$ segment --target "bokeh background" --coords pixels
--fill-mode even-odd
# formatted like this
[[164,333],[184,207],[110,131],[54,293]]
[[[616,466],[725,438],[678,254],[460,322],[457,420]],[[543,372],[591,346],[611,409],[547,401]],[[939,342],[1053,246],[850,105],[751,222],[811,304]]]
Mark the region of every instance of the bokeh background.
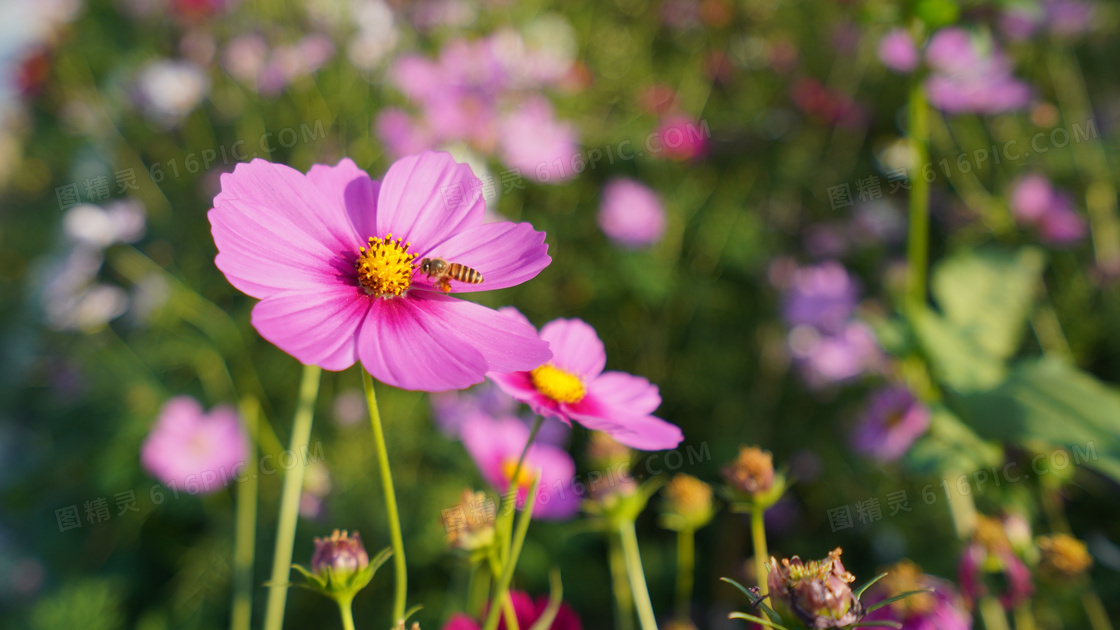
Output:
[[[229,624],[236,483],[212,493],[173,492],[141,466],[139,449],[167,398],[189,394],[208,408],[254,394],[262,399],[261,452],[278,453],[288,441],[300,370],[296,361],[259,337],[248,323],[254,300],[234,290],[216,268],[207,214],[224,173],[254,156],[305,169],[349,157],[378,179],[397,156],[430,147],[448,150],[476,170],[491,212],[547,231],[553,263],[537,279],[513,289],[476,295],[487,306],[515,305],[538,326],[558,317],[580,317],[599,330],[612,368],[646,376],[662,389],[661,416],[681,426],[686,438],[676,455],[637,455],[635,477],[681,471],[715,484],[742,444],[761,444],[798,481],[767,520],[772,551],[819,558],[838,545],[857,577],[908,556],[929,572],[954,580],[962,548],[952,509],[966,502],[987,515],[1021,514],[1038,534],[1053,530],[1058,509],[1095,559],[1089,575],[1115,621],[1120,617],[1120,401],[1111,384],[1120,380],[1120,237],[1115,184],[1120,97],[1115,68],[1120,11],[1110,2],[643,0],[505,2],[501,0],[1,0],[0,5],[0,384],[0,626],[16,629],[215,628]],[[441,511],[457,503],[465,482],[484,485],[473,463],[434,412],[429,394],[380,389],[411,566],[411,601],[425,604],[420,624],[434,628],[465,603],[466,565],[447,549]],[[372,550],[389,541],[357,370],[324,374],[294,555],[306,564],[315,537],[339,528],[358,529]],[[611,628],[606,543],[578,522],[534,524],[516,585],[532,593],[547,593],[549,565],[565,575],[565,596],[590,628]],[[725,616],[743,603],[720,575],[750,581],[747,517],[724,511],[699,534],[694,618],[702,628],[741,627]],[[880,391],[904,387],[933,419],[902,457],[876,458],[852,446]],[[938,73],[936,54],[883,46],[883,36],[899,28],[919,48],[937,30],[961,28],[985,69],[964,96],[923,82]],[[917,177],[930,183],[932,299],[921,314],[903,318],[910,198]],[[653,602],[667,615],[674,590],[675,537],[657,526],[657,498],[637,524]],[[282,474],[261,474],[255,583],[267,580]],[[1088,628],[1078,596],[1039,585],[1035,606],[1041,628]],[[288,628],[337,627],[330,602],[296,589],[288,598]],[[907,138],[911,90],[924,84],[930,97],[928,159],[915,162]],[[387,616],[391,572],[386,569],[354,604],[361,628]],[[1015,481],[1004,474],[1010,461],[1027,475],[1034,457],[1064,448],[1077,462]],[[576,428],[570,449],[585,475],[587,433]],[[892,510],[888,495],[905,491],[911,511]]]

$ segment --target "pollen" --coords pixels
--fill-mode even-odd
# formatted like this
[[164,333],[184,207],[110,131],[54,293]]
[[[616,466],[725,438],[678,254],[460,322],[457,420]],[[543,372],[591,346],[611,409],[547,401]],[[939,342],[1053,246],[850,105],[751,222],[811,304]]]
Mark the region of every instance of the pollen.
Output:
[[536,389],[547,397],[557,402],[570,404],[578,402],[583,399],[586,393],[586,389],[583,383],[577,376],[556,367],[551,364],[544,364],[532,370],[530,374],[532,383]]
[[378,297],[392,297],[401,295],[412,285],[413,264],[416,254],[408,253],[411,242],[402,243],[400,237],[394,240],[391,232],[383,238],[373,237],[368,238],[368,247],[360,247],[360,253],[355,263],[360,284],[371,295]]
[[[514,483],[510,484],[518,489],[527,489],[531,487],[536,474],[526,463],[522,464],[520,471],[517,471],[518,459],[508,459],[503,462],[502,469],[504,477]],[[515,483],[513,477],[516,470],[518,474]]]

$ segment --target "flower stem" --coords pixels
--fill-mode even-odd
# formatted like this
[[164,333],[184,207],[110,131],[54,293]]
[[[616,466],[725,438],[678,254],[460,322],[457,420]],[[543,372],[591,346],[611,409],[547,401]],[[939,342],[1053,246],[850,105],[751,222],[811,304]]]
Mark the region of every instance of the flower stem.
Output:
[[637,609],[641,630],[657,630],[657,625],[644,574],[633,520],[626,520],[619,525],[619,533],[621,541],[634,602]]
[[510,488],[502,498],[496,530],[504,543],[500,543],[499,552],[499,558],[503,564],[509,557],[512,540],[511,536],[517,498],[520,490],[515,481],[520,478],[520,473],[527,455],[539,432],[544,420],[543,416],[538,416],[535,421],[525,445],[520,455],[511,477]]
[[615,602],[616,624],[617,630],[633,630],[633,600],[626,574],[626,565],[621,551],[619,538],[617,534],[609,531],[607,535],[608,543],[608,557],[611,574]]
[[[503,567],[500,575],[495,578],[495,592],[491,602],[490,610],[482,630],[496,630],[500,614],[501,606],[492,605],[496,602],[500,602],[507,598],[509,589],[519,556],[525,540],[535,504],[539,485],[539,477],[535,477],[530,489],[525,506],[512,538],[512,543],[508,557]],[[515,505],[511,504],[506,509],[514,512]]]
[[694,576],[695,558],[695,530],[686,527],[678,530],[677,541],[677,551],[676,616],[682,620],[690,618],[692,592]]
[[762,507],[754,506],[751,511],[751,527],[754,550],[754,566],[757,580],[760,590],[760,595],[765,598],[768,594],[768,576],[766,568],[766,563],[769,558],[765,533],[764,515],[765,511]]
[[[253,570],[255,547],[255,535],[257,515],[258,482],[256,475],[251,474],[238,484],[236,500],[236,525],[234,559],[234,594],[231,615],[230,630],[249,630],[251,620],[253,585]],[[254,397],[245,397],[241,403],[241,413],[249,438],[246,456],[246,465],[250,465],[257,460],[257,452],[259,403]]]
[[1030,601],[1028,600],[1016,606],[1013,613],[1015,625],[1015,630],[1036,630],[1037,626],[1035,623],[1033,614],[1030,607]]
[[[516,615],[516,612],[512,604],[512,600],[508,595],[500,602],[503,609],[503,616],[505,620],[507,629],[519,630],[519,626]],[[488,553],[488,559],[491,573],[496,581],[501,572],[501,568],[495,547],[491,546]]]
[[[264,626],[264,630],[281,630],[282,626],[298,513],[299,500],[306,466],[305,458],[295,457],[295,466],[286,473],[283,484],[279,519]],[[321,369],[317,366],[304,366],[289,448],[297,454],[299,447],[307,445],[310,438],[315,405],[319,388]]]
[[985,630],[1010,630],[1008,625],[1006,616],[1003,608],[999,601],[989,596],[981,598],[978,603],[979,612],[984,623]]
[[909,227],[907,257],[908,263],[907,307],[911,310],[924,306],[926,301],[926,279],[928,263],[929,231],[929,201],[930,187],[921,171],[929,159],[928,139],[929,135],[929,110],[921,81],[916,81],[910,92],[908,129],[914,163],[910,166],[918,171],[916,175],[911,177],[911,186],[909,198]]
[[1109,620],[1108,615],[1097,593],[1090,586],[1081,596],[1082,604],[1089,619],[1092,630],[1114,630]]
[[336,600],[339,607],[344,630],[355,630],[351,604],[352,604],[352,596],[347,598],[339,598]]
[[396,582],[392,622],[394,626],[404,618],[407,596],[407,567],[399,514],[382,423],[376,397],[372,376],[363,370],[363,383],[366,395],[382,484],[387,516],[389,523]]

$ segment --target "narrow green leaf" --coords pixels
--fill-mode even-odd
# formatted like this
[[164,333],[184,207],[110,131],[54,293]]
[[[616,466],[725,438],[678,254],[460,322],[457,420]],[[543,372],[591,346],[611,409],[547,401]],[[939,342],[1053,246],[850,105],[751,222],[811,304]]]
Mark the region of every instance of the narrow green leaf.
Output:
[[779,630],[788,630],[783,626],[777,623],[746,613],[738,612],[734,612],[729,615],[729,619],[743,619],[761,625]]
[[890,598],[886,599],[866,608],[864,612],[869,613],[889,605],[900,600],[921,593],[932,592],[935,590],[931,588],[926,588],[917,590],[905,592]]
[[867,582],[854,591],[853,594],[856,599],[859,599],[866,590],[875,583],[887,575],[887,573],[883,573],[878,575]]

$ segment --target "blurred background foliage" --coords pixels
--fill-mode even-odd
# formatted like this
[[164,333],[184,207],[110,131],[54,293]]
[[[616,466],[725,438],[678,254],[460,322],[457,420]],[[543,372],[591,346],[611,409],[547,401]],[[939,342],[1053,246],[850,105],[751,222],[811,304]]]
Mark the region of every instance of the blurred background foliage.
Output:
[[[968,474],[980,512],[1019,511],[1042,532],[1050,527],[1038,496],[1058,491],[1072,531],[1090,543],[1098,592],[1120,594],[1120,399],[1111,384],[1120,379],[1115,178],[1120,89],[1115,80],[1118,10],[1099,2],[1092,23],[1075,37],[1040,35],[1003,44],[1016,73],[1034,92],[1029,107],[992,115],[932,113],[931,301],[903,318],[907,190],[891,191],[886,175],[900,163],[912,78],[890,72],[876,57],[880,37],[894,26],[959,24],[1000,39],[999,18],[1013,3],[967,2],[648,0],[529,2],[326,0],[5,0],[0,29],[5,75],[0,173],[4,188],[0,248],[0,381],[0,624],[9,628],[214,628],[229,622],[236,485],[204,497],[172,492],[142,470],[137,452],[164,400],[188,394],[210,406],[255,394],[263,401],[262,453],[277,453],[287,441],[299,373],[297,362],[259,337],[248,323],[253,300],[233,289],[216,268],[206,213],[218,189],[218,174],[253,156],[306,169],[349,156],[377,179],[395,157],[376,121],[386,108],[417,109],[390,77],[396,60],[410,53],[435,58],[457,39],[476,41],[502,29],[546,42],[568,66],[545,88],[558,120],[572,126],[582,163],[613,150],[580,173],[546,182],[523,168],[521,187],[502,187],[503,155],[463,140],[440,143],[496,179],[490,210],[547,232],[553,264],[531,283],[477,296],[487,306],[515,305],[538,325],[562,316],[591,322],[607,346],[608,367],[646,376],[662,389],[660,415],[684,428],[681,471],[714,483],[741,443],[761,444],[798,480],[768,524],[772,552],[818,558],[843,545],[848,568],[861,578],[905,555],[939,576],[954,577],[960,545],[943,483]],[[425,604],[421,624],[432,628],[466,603],[466,568],[446,547],[440,512],[456,503],[465,482],[483,485],[463,447],[437,432],[426,394],[380,389],[411,566],[411,601]],[[840,260],[860,288],[859,318],[872,326],[889,360],[839,384],[814,384],[799,370],[782,313],[785,268]],[[353,369],[324,375],[313,434],[330,484],[317,514],[300,520],[294,559],[307,562],[314,537],[338,528],[358,529],[372,551],[388,541],[368,427],[353,407],[360,380]],[[566,597],[591,629],[610,626],[605,542],[577,525],[539,523],[531,530],[516,585],[532,593],[547,592],[549,566],[562,569]],[[889,382],[903,382],[934,411],[930,429],[900,461],[880,463],[852,452],[849,437],[874,390]],[[704,628],[732,627],[725,614],[741,604],[719,576],[745,577],[751,552],[746,517],[725,512],[699,534],[696,598]],[[1017,176],[1039,171],[1072,194],[1092,233],[1070,246],[1050,247],[1011,217],[1006,192]],[[616,246],[595,223],[603,185],[615,177],[633,178],[657,191],[668,225],[660,241],[638,250]],[[111,240],[77,260],[64,188],[73,184],[81,202],[141,208],[143,232]],[[637,524],[655,607],[672,598],[675,543],[649,510]],[[976,488],[976,471],[994,472],[1060,446],[1094,454],[1092,460],[1053,475]],[[702,153],[680,159],[640,152],[666,118],[678,113],[711,132]],[[282,474],[261,474],[255,583],[266,581]],[[289,594],[288,627],[335,627],[335,612],[327,601],[296,589]],[[391,575],[383,570],[355,605],[358,620],[385,618]],[[883,502],[884,517],[838,530],[828,511],[874,497]],[[1044,593],[1046,627],[1085,627],[1076,602]],[[881,197],[838,207],[831,189],[874,177],[882,181]],[[976,150],[997,152],[1013,139],[1022,157],[977,165]],[[906,490],[913,510],[887,516],[886,494]],[[91,524],[83,504],[106,497],[111,518]],[[643,454],[634,473],[647,476],[675,459]],[[1076,125],[1087,135],[1058,147],[1051,131]],[[62,532],[57,510],[79,509],[82,527]],[[571,449],[585,473],[586,432],[576,429]],[[853,239],[862,216],[892,227]],[[117,512],[116,494],[135,493],[137,511]],[[87,181],[106,176],[109,194],[90,193]],[[1038,133],[1046,153],[1025,153]],[[151,70],[156,59],[185,65]],[[565,152],[558,168],[576,170]],[[130,170],[136,187],[118,186]]]

